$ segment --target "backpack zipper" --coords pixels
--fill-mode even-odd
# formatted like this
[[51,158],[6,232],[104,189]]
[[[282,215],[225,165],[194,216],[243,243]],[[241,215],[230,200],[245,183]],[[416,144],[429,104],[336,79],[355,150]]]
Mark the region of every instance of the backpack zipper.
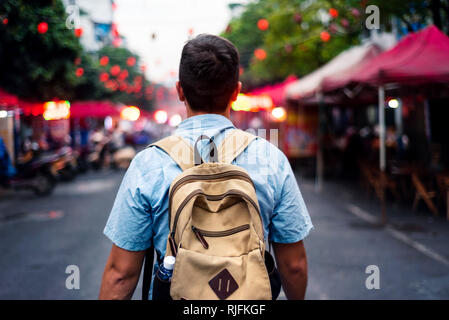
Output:
[[250,225],[249,224],[245,224],[245,225],[222,231],[207,231],[200,229],[199,229],[194,226],[191,227],[194,233],[205,249],[209,249],[209,245],[207,242],[204,237],[223,237],[235,234],[249,229]]
[[170,236],[176,247],[176,243],[174,240],[176,229],[177,222],[180,214],[182,210],[187,204],[191,199],[197,195],[203,195],[209,200],[220,200],[230,195],[238,195],[248,200],[253,206],[256,210],[260,217],[260,212],[257,205],[248,195],[243,192],[239,190],[232,189],[225,193],[218,195],[208,195],[204,193],[201,189],[197,189],[190,193],[183,201],[179,207],[175,214],[173,226]]
[[231,170],[229,171],[215,174],[199,175],[189,175],[182,178],[175,183],[171,189],[169,196],[169,223],[171,220],[171,210],[173,198],[173,194],[184,184],[191,180],[215,180],[223,178],[235,177],[239,179],[247,181],[251,183],[254,189],[255,189],[254,183],[251,179],[246,173],[236,170]]
[[177,190],[179,188],[187,182],[191,180],[215,180],[223,178],[234,177],[250,182],[255,189],[254,183],[251,179],[246,173],[236,170],[232,170],[220,173],[203,175],[189,175],[182,178],[176,182],[173,186],[169,195],[169,209],[171,206],[173,195]]

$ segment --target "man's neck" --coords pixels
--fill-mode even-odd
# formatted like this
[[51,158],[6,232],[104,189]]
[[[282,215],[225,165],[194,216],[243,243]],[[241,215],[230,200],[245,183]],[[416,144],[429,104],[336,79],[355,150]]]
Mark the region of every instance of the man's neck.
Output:
[[225,113],[220,113],[202,112],[192,111],[188,106],[187,109],[187,118],[188,118],[199,115],[210,114],[214,114],[223,116],[229,119],[230,119],[230,113],[228,109]]

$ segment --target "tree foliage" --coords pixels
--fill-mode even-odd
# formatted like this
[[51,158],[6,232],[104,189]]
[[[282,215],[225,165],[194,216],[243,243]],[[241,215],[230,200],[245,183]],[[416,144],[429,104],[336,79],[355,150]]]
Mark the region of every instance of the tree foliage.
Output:
[[[71,98],[75,87],[79,80],[75,74],[74,60],[81,54],[82,48],[74,33],[65,26],[65,9],[60,1],[42,0],[25,1],[21,0],[5,0],[0,3],[0,15],[2,19],[0,26],[0,86],[22,97],[45,100],[51,99],[55,97],[62,98]],[[42,34],[38,32],[37,25],[45,21],[48,25],[48,31]]]
[[[344,50],[359,43],[361,39],[361,35],[370,33],[365,26],[366,15],[365,10],[368,5],[375,5],[379,7],[381,28],[385,30],[392,30],[393,22],[397,21],[400,27],[399,32],[407,32],[414,31],[431,22],[435,15],[432,5],[437,2],[441,19],[447,21],[446,5],[449,0],[410,0],[406,2],[402,0],[374,0],[370,1],[350,0],[259,0],[247,4],[242,14],[231,20],[226,30],[221,34],[236,45],[241,55],[241,65],[244,71],[241,78],[247,89],[263,83],[279,81],[291,74],[302,76],[311,72],[330,60]],[[264,31],[258,29],[257,22],[261,19],[266,19],[269,23],[268,29]],[[266,54],[266,59],[257,59],[253,52],[258,48],[265,50]],[[331,37],[326,41],[327,33]]]
[[[67,16],[61,0],[2,0],[0,6],[0,86],[20,97],[33,100],[44,101],[53,99],[84,100],[108,100],[130,104],[135,104],[149,109],[151,104],[151,97],[143,91],[149,84],[139,69],[139,58],[126,48],[105,47],[97,53],[87,53],[83,49],[73,30],[67,28],[66,23]],[[128,74],[125,78],[121,79],[110,74],[111,65],[118,65],[121,71],[125,70]],[[101,66],[98,58],[105,55],[109,56],[110,62],[105,66]],[[41,22],[47,23],[49,29],[44,33],[39,33],[38,26]],[[100,74],[107,72],[110,79],[107,86],[100,79]],[[135,57],[135,63],[131,66],[126,63],[129,57]],[[126,85],[119,86],[119,82]]]

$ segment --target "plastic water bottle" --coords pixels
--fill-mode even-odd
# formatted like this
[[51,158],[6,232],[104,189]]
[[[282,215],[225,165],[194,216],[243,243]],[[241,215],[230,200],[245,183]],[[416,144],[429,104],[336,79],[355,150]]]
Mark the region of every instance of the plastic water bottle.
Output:
[[175,261],[175,257],[171,256],[166,256],[163,261],[163,264],[159,266],[158,274],[159,278],[164,281],[168,281],[171,279],[174,267]]

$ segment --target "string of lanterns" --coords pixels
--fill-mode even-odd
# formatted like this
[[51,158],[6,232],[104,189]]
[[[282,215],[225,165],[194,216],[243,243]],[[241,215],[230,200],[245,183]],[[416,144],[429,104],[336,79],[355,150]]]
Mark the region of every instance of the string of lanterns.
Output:
[[[327,12],[330,19],[334,21],[330,23],[326,29],[321,31],[318,35],[320,40],[325,43],[329,42],[332,38],[332,34],[336,34],[338,31],[342,32],[350,27],[350,23],[348,19],[343,17],[342,16],[339,20],[340,27],[336,22],[340,15],[339,11],[335,8],[330,8]],[[256,48],[252,54],[257,60],[262,61],[267,58],[267,52],[262,48]],[[267,18],[262,18],[257,21],[257,27],[260,31],[264,31],[269,30],[270,24]],[[293,19],[296,24],[303,25],[303,17],[301,13],[297,12],[293,14]],[[360,17],[360,11],[356,8],[351,8],[349,11],[352,16],[356,18]],[[284,49],[286,53],[291,53],[293,50],[293,46],[290,42],[284,45]],[[225,32],[230,34],[232,31],[231,25],[227,25]],[[302,46],[301,49],[302,51],[306,51],[306,47]]]

